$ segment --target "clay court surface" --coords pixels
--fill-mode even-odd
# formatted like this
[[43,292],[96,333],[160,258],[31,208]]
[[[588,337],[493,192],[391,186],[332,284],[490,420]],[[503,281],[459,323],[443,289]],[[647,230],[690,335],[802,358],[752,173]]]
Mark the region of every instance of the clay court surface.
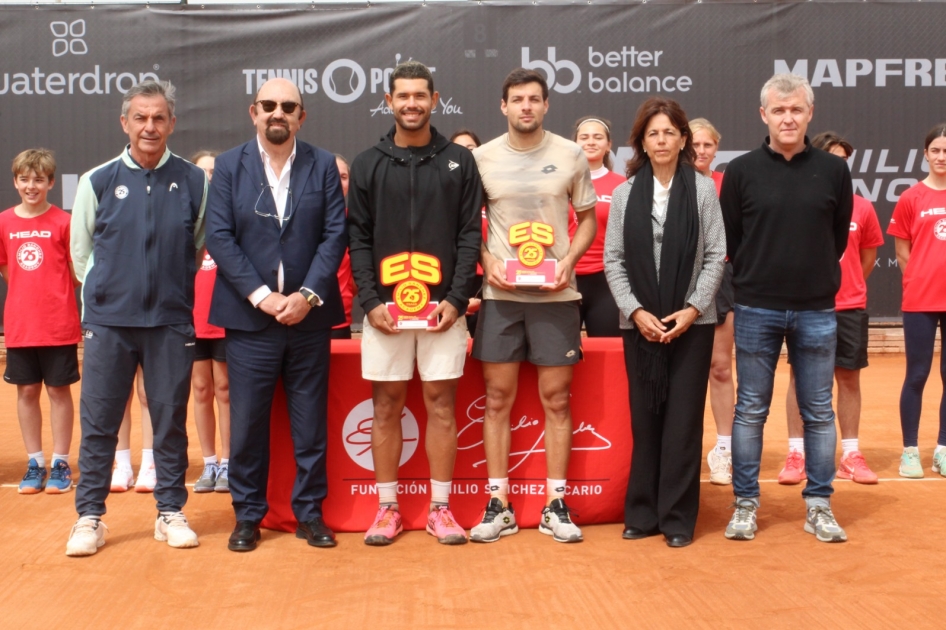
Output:
[[[109,528],[107,543],[93,558],[67,558],[63,551],[74,518],[74,495],[19,496],[15,488],[26,467],[16,418],[15,387],[0,386],[0,628],[18,628],[546,628],[942,628],[946,601],[946,480],[929,472],[942,388],[935,369],[926,390],[919,438],[926,479],[908,482],[896,476],[901,443],[897,404],[905,365],[902,355],[875,356],[863,374],[864,405],[860,439],[867,461],[882,478],[876,487],[838,481],[832,507],[851,539],[845,544],[824,544],[803,532],[804,508],[799,487],[783,487],[774,482],[787,448],[783,401],[789,373],[783,359],[778,371],[774,407],[767,429],[762,471],[763,485],[758,537],[752,542],[727,541],[722,534],[730,515],[731,488],[704,484],[695,544],[685,549],[669,549],[660,537],[637,541],[621,540],[622,524],[584,526],[585,543],[565,546],[529,529],[490,545],[440,546],[426,532],[408,532],[389,548],[367,548],[358,534],[341,534],[336,549],[312,549],[290,534],[265,531],[259,550],[245,554],[230,553],[225,546],[234,522],[228,494],[192,495],[184,509],[201,541],[198,549],[176,550],[151,538],[155,512],[152,495],[129,493],[110,496],[105,522]],[[199,476],[202,461],[191,417],[190,484]],[[715,441],[715,427],[707,405],[704,453]],[[133,464],[140,458],[140,429],[132,432]],[[74,470],[79,441],[78,420],[72,447]],[[51,447],[47,428],[44,444],[47,458]]]

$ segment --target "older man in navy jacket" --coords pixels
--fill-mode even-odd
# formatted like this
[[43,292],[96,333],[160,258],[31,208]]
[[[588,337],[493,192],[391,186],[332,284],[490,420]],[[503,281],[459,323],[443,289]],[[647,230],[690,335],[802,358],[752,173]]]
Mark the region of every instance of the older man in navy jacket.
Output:
[[211,305],[210,322],[226,329],[231,398],[231,451],[229,481],[237,523],[227,546],[234,551],[253,551],[260,537],[259,524],[269,508],[266,500],[269,460],[269,420],[274,391],[280,376],[285,387],[298,472],[292,495],[292,507],[299,524],[296,535],[314,546],[335,546],[335,536],[322,520],[321,504],[327,493],[325,461],[328,369],[331,327],[345,320],[336,275],[346,246],[345,203],[334,155],[294,138],[306,117],[299,90],[289,80],[273,79],[264,84],[248,111],[258,133],[254,139],[217,157],[207,212],[207,247],[219,270]]

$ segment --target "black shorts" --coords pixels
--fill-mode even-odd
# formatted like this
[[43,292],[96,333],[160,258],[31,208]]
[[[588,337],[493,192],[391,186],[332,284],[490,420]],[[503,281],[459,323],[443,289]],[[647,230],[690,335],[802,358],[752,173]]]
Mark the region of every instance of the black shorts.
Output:
[[80,380],[77,355],[77,344],[70,345],[15,348],[7,348],[7,363],[4,380],[10,384],[25,385],[44,383],[49,387],[60,387],[70,385]]
[[837,328],[837,345],[835,366],[849,370],[858,370],[868,367],[868,361],[869,317],[865,309],[855,309],[836,312]]
[[195,345],[195,362],[207,360],[211,360],[221,363],[226,363],[226,338],[209,339],[203,338],[197,338]]
[[716,294],[715,301],[717,320],[717,325],[723,324],[726,320],[727,314],[734,310],[734,291],[732,283],[733,273],[733,268],[731,263],[727,261],[724,266],[724,275],[719,289]]
[[472,352],[473,357],[483,362],[498,363],[520,362],[525,360],[537,366],[564,366],[577,364],[581,357],[581,325],[578,301],[556,302],[520,302],[505,300],[483,300],[479,314]]

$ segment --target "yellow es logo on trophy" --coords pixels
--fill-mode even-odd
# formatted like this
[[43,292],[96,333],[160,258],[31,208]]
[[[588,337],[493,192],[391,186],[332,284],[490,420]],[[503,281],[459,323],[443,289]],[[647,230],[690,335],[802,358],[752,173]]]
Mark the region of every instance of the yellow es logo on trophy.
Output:
[[509,244],[513,247],[518,246],[516,258],[505,259],[506,280],[512,284],[527,285],[538,285],[551,283],[555,281],[557,261],[546,257],[546,248],[554,245],[554,231],[551,226],[537,222],[522,222],[511,226],[509,230]]
[[385,303],[389,312],[396,322],[396,327],[400,329],[423,329],[435,327],[438,322],[437,318],[428,321],[427,317],[438,307],[439,302],[430,300],[431,295],[429,285],[438,285],[442,278],[440,260],[434,256],[416,252],[404,252],[383,258],[380,267],[382,285],[386,286],[395,285],[392,296],[393,301]]

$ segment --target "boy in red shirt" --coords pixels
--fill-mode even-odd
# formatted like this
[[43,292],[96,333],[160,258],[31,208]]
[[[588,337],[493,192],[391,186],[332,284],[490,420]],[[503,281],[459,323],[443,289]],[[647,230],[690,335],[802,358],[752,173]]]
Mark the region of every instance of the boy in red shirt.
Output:
[[[47,196],[54,183],[55,161],[51,152],[42,148],[21,152],[13,161],[14,184],[21,198],[21,204],[0,213],[0,272],[9,286],[4,315],[4,333],[7,352],[6,382],[17,385],[18,417],[28,456],[28,469],[19,486],[20,494],[63,493],[72,489],[72,475],[68,460],[75,414],[70,385],[79,380],[77,348],[81,335],[78,311],[74,291],[77,284],[69,252],[70,232],[70,215],[47,201]],[[42,447],[42,417],[39,400],[44,381],[50,403],[50,417],[53,440],[52,469],[48,474]]]

